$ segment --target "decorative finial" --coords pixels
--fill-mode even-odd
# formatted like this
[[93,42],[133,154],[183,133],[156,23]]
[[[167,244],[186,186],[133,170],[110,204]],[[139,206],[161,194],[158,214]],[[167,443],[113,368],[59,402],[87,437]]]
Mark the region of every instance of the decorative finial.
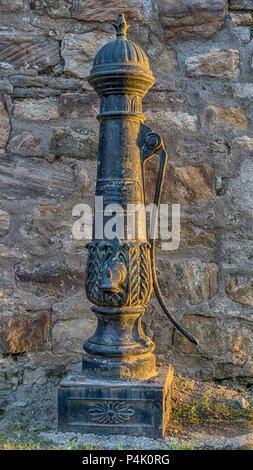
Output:
[[127,25],[124,14],[119,14],[118,18],[116,23],[112,23],[115,28],[117,37],[122,37],[120,38],[126,39],[126,33],[129,26],[130,25]]

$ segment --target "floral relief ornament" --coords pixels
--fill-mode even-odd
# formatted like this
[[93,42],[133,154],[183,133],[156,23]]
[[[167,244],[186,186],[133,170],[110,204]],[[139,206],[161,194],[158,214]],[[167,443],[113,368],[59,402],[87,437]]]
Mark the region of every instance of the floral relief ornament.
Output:
[[96,403],[93,407],[88,410],[88,414],[91,416],[91,420],[99,424],[120,424],[127,423],[132,420],[135,413],[135,411],[128,406],[125,402],[104,402],[100,403]]

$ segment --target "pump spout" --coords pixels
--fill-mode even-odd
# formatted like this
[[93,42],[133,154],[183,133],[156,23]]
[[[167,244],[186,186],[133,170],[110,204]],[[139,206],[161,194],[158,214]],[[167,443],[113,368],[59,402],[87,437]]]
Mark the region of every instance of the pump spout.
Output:
[[106,271],[104,277],[100,286],[100,288],[104,293],[111,294],[115,294],[120,292],[122,284],[123,284],[125,280],[127,275],[127,271],[126,267],[124,263],[118,260],[115,260]]

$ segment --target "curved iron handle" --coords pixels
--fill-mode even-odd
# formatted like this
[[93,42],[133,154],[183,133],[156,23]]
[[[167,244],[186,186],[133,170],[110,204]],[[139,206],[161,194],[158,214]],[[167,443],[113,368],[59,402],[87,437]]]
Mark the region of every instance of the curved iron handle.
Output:
[[154,208],[152,214],[150,241],[151,245],[151,263],[153,282],[155,293],[161,307],[169,319],[178,330],[191,342],[196,345],[198,345],[198,340],[190,333],[182,327],[168,309],[164,298],[161,292],[156,271],[155,248],[155,237],[158,217],[165,174],[168,157],[161,138],[158,134],[154,133],[150,130],[145,137],[144,143],[141,149],[141,158],[144,194],[145,199],[145,186],[144,163],[150,158],[155,155],[160,155],[160,163],[155,195],[154,202]]

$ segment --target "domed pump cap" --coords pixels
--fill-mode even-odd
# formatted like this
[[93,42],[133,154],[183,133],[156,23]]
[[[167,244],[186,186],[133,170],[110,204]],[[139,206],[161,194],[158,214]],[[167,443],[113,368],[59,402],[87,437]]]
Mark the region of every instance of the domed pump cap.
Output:
[[126,34],[128,27],[123,13],[118,16],[117,22],[113,24],[116,30],[116,39],[104,45],[98,52],[95,58],[93,65],[88,81],[100,95],[111,93],[134,93],[143,97],[155,81],[149,66],[149,62],[147,57],[143,50],[136,44],[127,40]]

